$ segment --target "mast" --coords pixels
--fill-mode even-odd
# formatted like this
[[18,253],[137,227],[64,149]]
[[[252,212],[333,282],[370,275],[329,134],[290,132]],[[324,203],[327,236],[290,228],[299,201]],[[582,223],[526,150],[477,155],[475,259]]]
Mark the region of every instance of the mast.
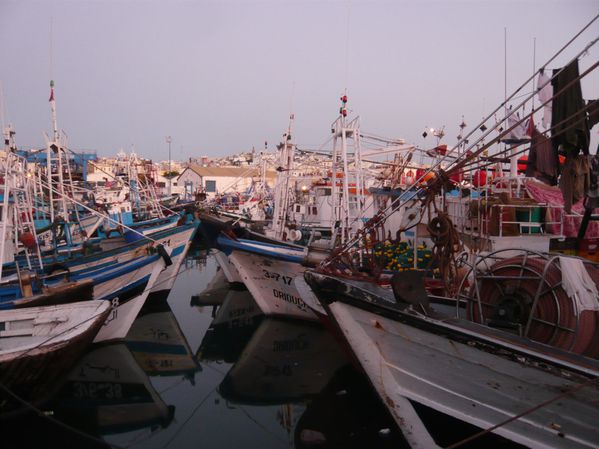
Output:
[[[331,129],[333,135],[333,147],[331,176],[333,207],[333,219],[331,223],[331,231],[333,236],[338,235],[340,244],[344,244],[352,235],[352,218],[358,218],[364,205],[363,196],[364,181],[361,170],[361,157],[359,127],[359,116],[347,123],[347,95],[344,94],[341,98],[340,114],[337,120],[332,124]],[[351,206],[349,186],[352,178],[355,182],[355,190],[353,209]],[[349,151],[349,145],[353,151],[353,170],[350,172]],[[357,219],[358,225],[361,228],[361,220]]]
[[279,156],[279,163],[277,179],[275,188],[274,207],[272,230],[276,239],[282,239],[286,224],[286,219],[289,200],[289,183],[293,168],[295,150],[295,146],[292,142],[292,130],[294,118],[294,114],[291,114],[289,120],[288,131],[283,134],[283,141],[278,147],[280,151]]
[[53,141],[58,143],[59,139],[59,134],[57,122],[56,104],[54,96],[54,82],[52,79],[50,82],[50,89],[51,89],[49,101],[50,103],[52,119],[53,131]]

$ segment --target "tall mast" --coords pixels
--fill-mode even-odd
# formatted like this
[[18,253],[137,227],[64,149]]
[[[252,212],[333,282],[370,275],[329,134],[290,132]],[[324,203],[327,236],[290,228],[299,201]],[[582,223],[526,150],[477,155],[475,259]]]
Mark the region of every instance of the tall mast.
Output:
[[333,209],[333,218],[331,222],[331,230],[334,241],[338,237],[338,243],[342,244],[351,239],[357,229],[361,228],[363,224],[361,218],[364,207],[364,178],[362,170],[362,164],[360,143],[359,116],[347,121],[347,95],[345,94],[340,98],[341,104],[338,119],[330,126],[333,134],[333,147],[331,177]]
[[53,131],[53,141],[58,145],[59,138],[59,134],[57,122],[56,104],[54,96],[54,82],[52,79],[50,82],[50,89],[51,89],[49,101],[50,102],[52,119]]
[[283,141],[279,146],[280,151],[279,156],[279,163],[277,180],[275,188],[274,209],[272,228],[274,232],[275,238],[280,239],[283,237],[286,221],[287,212],[289,200],[289,181],[292,173],[294,160],[295,146],[292,142],[292,128],[295,114],[291,114],[289,120],[288,131],[283,134]]

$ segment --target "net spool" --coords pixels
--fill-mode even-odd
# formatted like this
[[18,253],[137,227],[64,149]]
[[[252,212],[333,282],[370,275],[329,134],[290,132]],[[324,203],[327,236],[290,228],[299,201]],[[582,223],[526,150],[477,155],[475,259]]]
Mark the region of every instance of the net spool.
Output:
[[[477,273],[475,282],[471,287],[468,294],[467,317],[474,322],[491,325],[495,327],[513,327],[514,331],[521,330],[523,336],[535,341],[580,354],[586,353],[595,338],[599,341],[598,326],[599,317],[595,311],[590,310],[578,311],[575,299],[570,297],[561,286],[562,274],[556,259],[549,260],[542,257],[527,255],[521,255],[499,261],[481,273]],[[530,327],[526,333],[526,327],[530,318]]]

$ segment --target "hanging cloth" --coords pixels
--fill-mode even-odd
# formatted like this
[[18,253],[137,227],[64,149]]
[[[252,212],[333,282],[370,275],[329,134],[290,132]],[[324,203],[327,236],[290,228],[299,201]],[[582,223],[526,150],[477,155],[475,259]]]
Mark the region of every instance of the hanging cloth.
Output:
[[[552,79],[553,91],[557,96],[553,99],[552,112],[552,141],[555,153],[561,149],[567,156],[575,156],[582,151],[584,155],[589,155],[589,148],[590,132],[588,126],[587,114],[583,111],[586,105],[582,93],[579,76],[578,60],[574,60]],[[559,92],[571,83],[573,83],[561,93]],[[559,71],[553,71],[555,75]]]
[[535,128],[532,130],[532,136],[526,171],[526,177],[533,177],[542,181],[549,185],[556,185],[559,172],[559,160],[552,147],[551,140],[546,137]]
[[552,108],[552,101],[550,101],[553,95],[553,88],[549,78],[545,73],[543,69],[541,69],[538,76],[537,81],[537,95],[539,100],[542,104],[548,101],[548,102],[543,108],[543,115],[541,121],[543,128],[547,129],[551,126]]
[[[507,119],[507,123],[508,129],[511,129],[503,139],[501,139],[502,142],[508,144],[520,144],[525,143],[530,141],[530,137],[527,129],[528,121],[522,122],[518,112],[510,114]],[[510,109],[511,112],[511,106]]]
[[564,199],[564,208],[567,214],[571,213],[572,205],[581,199],[590,188],[590,166],[588,156],[584,155],[577,155],[573,156],[568,156],[563,167],[562,173],[559,181],[559,185]]

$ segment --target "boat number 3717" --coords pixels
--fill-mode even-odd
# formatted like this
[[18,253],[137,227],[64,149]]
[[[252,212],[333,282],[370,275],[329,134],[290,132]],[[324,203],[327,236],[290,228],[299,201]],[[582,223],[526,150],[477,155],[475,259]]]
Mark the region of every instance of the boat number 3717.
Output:
[[280,281],[284,283],[286,285],[291,285],[292,277],[279,274],[279,273],[272,272],[265,270],[263,270],[264,277],[268,279],[273,279],[276,281]]

